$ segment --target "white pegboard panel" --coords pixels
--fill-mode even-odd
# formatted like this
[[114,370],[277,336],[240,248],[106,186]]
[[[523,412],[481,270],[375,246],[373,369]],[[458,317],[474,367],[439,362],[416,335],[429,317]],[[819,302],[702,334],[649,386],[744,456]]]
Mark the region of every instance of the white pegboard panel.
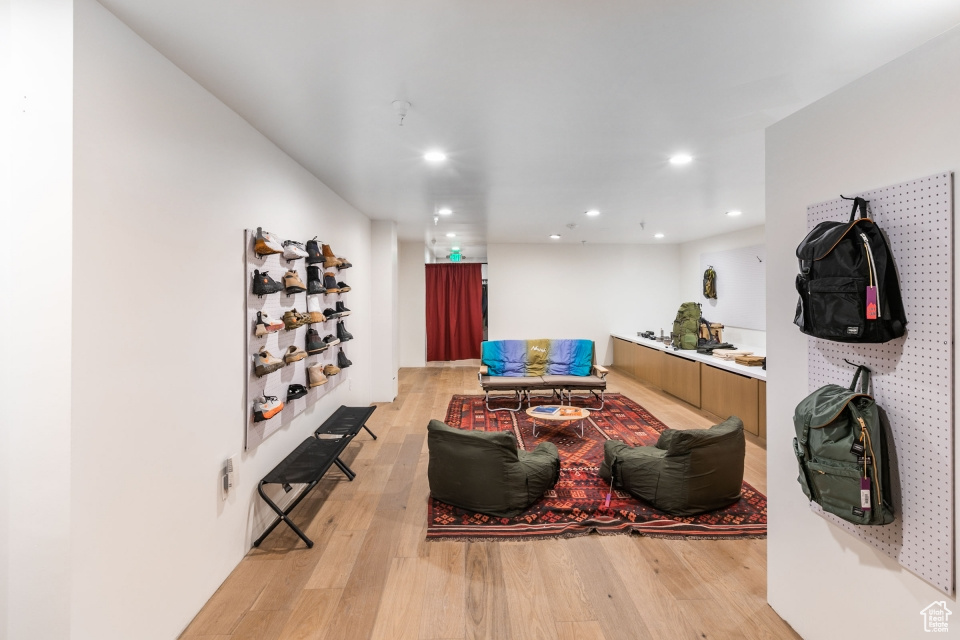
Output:
[[717,299],[707,299],[700,296],[703,315],[708,320],[730,326],[762,331],[766,331],[766,300],[765,296],[766,248],[763,244],[719,252],[700,254],[700,270],[701,276],[708,266],[713,266],[717,274]]
[[[850,344],[810,338],[808,345],[808,387],[810,392],[830,383],[848,386],[855,371],[844,359],[866,365],[872,370],[873,395],[889,420],[888,442],[895,522],[885,526],[859,526],[825,513],[813,502],[810,507],[826,519],[897,560],[903,566],[949,595],[954,592],[953,355],[952,249],[953,173],[947,172],[855,195],[868,199],[868,213],[885,234],[898,271],[907,320],[907,335],[883,344]],[[808,230],[826,220],[847,221],[853,202],[839,199],[807,207]]]
[[[279,253],[260,257],[254,251],[255,231],[244,230],[245,251],[246,347],[247,377],[245,404],[246,409],[245,449],[249,450],[255,448],[268,437],[286,425],[320,398],[345,382],[349,375],[349,368],[330,378],[326,384],[308,390],[307,395],[288,403],[286,399],[287,387],[293,383],[308,385],[306,366],[335,364],[339,349],[350,350],[345,344],[332,347],[317,355],[309,355],[304,359],[288,365],[263,377],[257,377],[254,370],[253,355],[265,346],[272,355],[281,359],[289,346],[295,344],[304,349],[307,330],[310,326],[316,328],[322,338],[328,334],[336,334],[336,320],[328,320],[321,324],[308,325],[289,331],[285,329],[259,337],[254,334],[257,312],[266,311],[272,318],[281,321],[284,312],[294,309],[302,313],[307,312],[307,293],[288,295],[283,291],[262,297],[252,294],[252,282],[254,270],[267,271],[274,280],[281,284],[283,275],[290,269],[296,270],[303,282],[307,283],[307,266],[303,259],[287,262]],[[285,403],[283,410],[271,419],[260,422],[253,421],[253,401],[263,394],[275,396]],[[327,294],[313,297],[320,299],[322,309],[333,308],[341,294]]]

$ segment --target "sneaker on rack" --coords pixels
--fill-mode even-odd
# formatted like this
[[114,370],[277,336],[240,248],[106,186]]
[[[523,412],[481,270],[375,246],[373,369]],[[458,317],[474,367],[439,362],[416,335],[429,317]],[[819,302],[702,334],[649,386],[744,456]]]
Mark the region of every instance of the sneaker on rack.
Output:
[[353,339],[353,336],[346,329],[343,322],[337,322],[337,337],[342,341],[340,342],[345,342]]
[[323,285],[323,277],[319,266],[312,265],[307,267],[308,277],[308,294],[315,295],[325,294],[326,290]]
[[283,315],[283,322],[287,331],[293,330],[309,323],[306,315],[299,312],[294,308],[294,309],[286,311]]
[[290,295],[291,294],[306,292],[306,287],[295,270],[288,270],[283,277],[283,280],[286,294]]
[[345,293],[350,291],[351,287],[345,283],[341,281],[338,281],[337,285],[340,291],[340,293]]
[[320,301],[312,296],[308,296],[307,301],[307,310],[308,321],[310,324],[326,322],[326,318],[320,309]]
[[306,350],[309,355],[313,355],[321,353],[327,349],[329,345],[320,339],[319,333],[311,327],[307,332],[305,346],[306,344]]
[[279,283],[272,279],[267,271],[254,270],[253,275],[253,283],[252,288],[253,294],[259,297],[279,292],[282,287]]
[[287,402],[306,396],[308,392],[307,388],[300,384],[289,384],[287,392]]
[[323,367],[323,371],[326,376],[332,376],[336,375],[340,373],[340,368],[332,364],[328,364]]
[[259,257],[272,254],[283,253],[283,248],[278,240],[276,239],[268,232],[263,231],[261,227],[257,227],[254,250]]
[[309,255],[302,243],[292,240],[286,240],[282,243],[283,249],[283,256],[287,261],[292,262],[306,257]]
[[341,263],[338,268],[340,270],[346,269],[352,267],[353,265],[345,258],[341,257],[338,259],[342,262]]
[[335,305],[335,310],[341,315],[338,317],[345,317],[351,315],[351,310],[345,307],[344,303],[341,301],[337,301]]
[[327,320],[335,319],[339,317],[339,313],[335,309],[331,308],[326,308],[323,313]]
[[285,365],[283,361],[273,356],[265,349],[263,349],[253,356],[255,373],[259,378],[281,368]]
[[337,365],[342,369],[346,368],[352,365],[352,361],[348,359],[344,351],[341,349],[338,354],[337,359]]
[[255,326],[255,335],[259,337],[274,332],[278,331],[284,327],[283,323],[272,319],[266,312],[258,311]]
[[340,339],[332,334],[328,334],[328,335],[324,337],[323,342],[328,346],[334,346],[340,343]]
[[284,361],[288,364],[301,360],[307,357],[307,352],[304,350],[294,345],[290,345],[287,349],[284,355]]
[[263,395],[254,400],[253,406],[254,416],[254,422],[259,422],[267,420],[273,417],[283,409],[284,403],[278,400],[277,396]]

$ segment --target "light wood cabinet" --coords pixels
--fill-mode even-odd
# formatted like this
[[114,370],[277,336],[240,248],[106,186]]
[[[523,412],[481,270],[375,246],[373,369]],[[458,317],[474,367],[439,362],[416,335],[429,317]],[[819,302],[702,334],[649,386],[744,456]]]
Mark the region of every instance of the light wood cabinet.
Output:
[[637,350],[643,348],[638,345],[618,338],[614,338],[613,343],[613,366],[623,373],[632,377],[638,377],[635,364]]
[[662,390],[696,407],[701,407],[701,364],[685,358],[664,353],[662,361]]
[[648,383],[658,388],[663,388],[662,380],[663,362],[667,356],[663,351],[646,347],[639,345],[633,345],[636,347],[635,368],[635,377]]
[[724,419],[734,414],[743,420],[745,430],[755,435],[760,434],[759,411],[759,380],[720,369],[701,363],[701,408]]
[[762,381],[758,381],[758,407],[759,437],[766,440],[767,422],[766,388],[766,381],[760,380]]

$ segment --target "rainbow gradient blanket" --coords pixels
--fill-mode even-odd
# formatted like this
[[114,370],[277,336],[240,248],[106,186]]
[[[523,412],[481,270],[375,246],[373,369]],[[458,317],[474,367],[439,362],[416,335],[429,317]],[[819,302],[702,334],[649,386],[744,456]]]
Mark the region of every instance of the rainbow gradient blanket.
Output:
[[589,376],[593,359],[593,341],[580,339],[539,339],[537,340],[510,340],[484,341],[481,345],[481,362],[488,367],[488,375],[511,377],[558,375]]

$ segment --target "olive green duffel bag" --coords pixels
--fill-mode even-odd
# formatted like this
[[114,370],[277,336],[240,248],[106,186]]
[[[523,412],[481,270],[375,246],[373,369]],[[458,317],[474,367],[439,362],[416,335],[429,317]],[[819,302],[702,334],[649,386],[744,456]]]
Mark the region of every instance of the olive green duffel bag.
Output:
[[[849,389],[833,384],[820,387],[797,405],[794,418],[796,434],[793,443],[800,470],[798,481],[809,500],[818,504],[826,511],[855,524],[866,525],[882,525],[891,523],[894,519],[885,436],[879,420],[879,410],[872,396],[868,394],[870,369],[859,365]],[[860,378],[860,392],[854,391]]]

